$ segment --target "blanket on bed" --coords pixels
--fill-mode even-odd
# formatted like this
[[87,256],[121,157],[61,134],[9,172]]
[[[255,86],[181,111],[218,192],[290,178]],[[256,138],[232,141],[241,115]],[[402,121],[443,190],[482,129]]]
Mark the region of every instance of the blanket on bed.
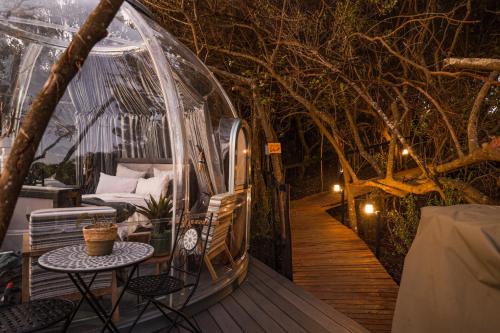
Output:
[[82,201],[85,202],[90,199],[99,199],[106,202],[105,206],[112,206],[113,203],[125,203],[134,207],[134,212],[131,212],[130,216],[118,225],[118,234],[121,240],[125,240],[130,234],[134,232],[140,227],[151,228],[151,223],[145,216],[135,211],[135,206],[140,205],[145,205],[145,199],[149,198],[150,195],[133,193],[103,193],[99,194],[90,194],[82,195]]
[[84,204],[96,206],[106,206],[111,207],[115,209],[117,213],[117,222],[119,223],[128,220],[130,216],[134,214],[137,208],[132,204],[125,202],[114,202],[106,201],[100,198],[94,197],[82,197],[82,203]]

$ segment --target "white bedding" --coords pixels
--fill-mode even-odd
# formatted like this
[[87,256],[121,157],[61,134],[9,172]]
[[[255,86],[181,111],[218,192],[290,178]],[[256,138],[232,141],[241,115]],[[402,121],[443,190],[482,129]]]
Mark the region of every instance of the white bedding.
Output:
[[[130,204],[137,205],[146,206],[145,199],[149,199],[149,194],[127,193],[103,193],[99,194],[90,194],[82,195],[82,199],[91,198],[98,198],[104,201],[109,202],[125,202]],[[135,232],[139,226],[147,227],[151,227],[149,220],[143,215],[136,212],[127,219],[128,220],[119,224],[118,230],[118,234],[121,240],[125,239],[129,234]]]

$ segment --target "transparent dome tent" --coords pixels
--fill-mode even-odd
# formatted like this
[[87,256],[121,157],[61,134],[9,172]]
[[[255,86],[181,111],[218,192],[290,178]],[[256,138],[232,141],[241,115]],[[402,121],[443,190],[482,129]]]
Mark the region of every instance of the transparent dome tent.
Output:
[[[95,46],[81,69],[69,85],[54,114],[39,146],[25,185],[39,184],[40,177],[44,186],[60,187],[73,186],[79,188],[83,197],[95,194],[102,174],[115,176],[119,164],[140,171],[160,166],[173,176],[168,189],[173,198],[174,211],[197,212],[207,211],[211,197],[223,193],[249,192],[249,141],[247,125],[239,119],[227,95],[209,70],[190,50],[152,20],[145,10],[130,1],[124,3],[108,29],[108,35]],[[1,0],[0,5],[0,104],[1,116],[0,163],[6,159],[11,145],[30,106],[47,79],[53,64],[65,49],[87,17],[98,4],[98,0]],[[244,252],[249,213],[245,206],[239,228],[240,255]]]

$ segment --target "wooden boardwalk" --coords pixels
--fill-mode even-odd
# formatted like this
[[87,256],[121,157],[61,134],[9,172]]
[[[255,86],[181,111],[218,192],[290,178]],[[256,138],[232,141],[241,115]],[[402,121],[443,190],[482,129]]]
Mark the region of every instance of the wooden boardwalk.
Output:
[[324,192],[292,202],[291,221],[293,257],[294,283],[303,288],[373,332],[390,332],[397,294],[398,287],[367,246],[353,231],[331,217],[326,211],[339,201],[339,197],[332,193]]
[[271,333],[290,332],[367,332],[362,326],[300,288],[262,263],[255,259],[251,258],[248,276],[239,288],[211,307],[195,315],[194,319],[203,332],[210,333],[267,332]]

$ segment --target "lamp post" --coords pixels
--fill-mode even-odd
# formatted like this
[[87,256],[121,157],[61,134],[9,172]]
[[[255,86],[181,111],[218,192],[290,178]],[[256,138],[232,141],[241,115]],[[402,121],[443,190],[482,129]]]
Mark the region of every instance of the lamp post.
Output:
[[345,211],[344,198],[345,200],[344,194],[344,190],[341,186],[340,184],[334,184],[333,187],[333,192],[342,194],[341,195],[341,223],[344,224],[345,220]]
[[403,166],[402,166],[405,170],[407,167],[407,157],[409,154],[409,148],[404,148],[403,150],[402,148],[401,154],[403,161],[402,160]]
[[376,214],[376,237],[375,254],[378,259],[379,257],[380,247],[381,227],[381,216],[380,211],[375,208],[374,204],[367,202],[364,206],[364,213],[368,215],[371,215]]

